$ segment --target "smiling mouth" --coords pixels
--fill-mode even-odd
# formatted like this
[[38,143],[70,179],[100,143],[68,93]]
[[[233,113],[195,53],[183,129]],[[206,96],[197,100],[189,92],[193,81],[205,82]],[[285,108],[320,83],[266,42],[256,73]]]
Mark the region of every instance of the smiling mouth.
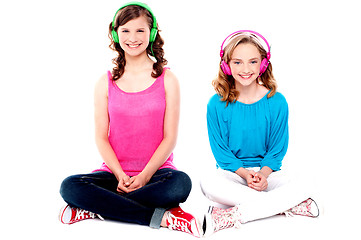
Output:
[[250,79],[253,75],[254,74],[244,75],[240,75],[239,73],[239,76],[243,79]]
[[138,48],[141,44],[142,43],[138,44],[126,44],[129,48],[133,49]]

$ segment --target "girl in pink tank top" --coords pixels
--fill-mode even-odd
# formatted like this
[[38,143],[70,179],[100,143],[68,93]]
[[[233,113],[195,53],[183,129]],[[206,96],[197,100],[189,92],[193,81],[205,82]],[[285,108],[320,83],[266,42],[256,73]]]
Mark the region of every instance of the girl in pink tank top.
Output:
[[[166,72],[166,67],[161,76],[158,77],[153,84],[144,90],[137,92],[126,92],[119,88],[117,84],[112,79],[111,73],[108,71],[108,104],[109,126],[109,141],[125,174],[129,176],[135,176],[141,173],[146,166],[163,139],[164,119],[166,103],[165,99],[164,76]],[[176,169],[173,163],[173,152],[158,169],[169,168]],[[112,172],[104,162],[100,170]]]
[[[150,226],[154,228],[165,227],[174,230],[183,231],[201,237],[201,229],[194,216],[183,211],[178,205],[187,199],[191,189],[191,181],[188,175],[176,169],[173,163],[173,150],[175,146],[178,128],[180,96],[178,80],[169,69],[164,67],[167,63],[162,47],[164,43],[158,32],[158,26],[154,15],[148,6],[142,3],[133,2],[124,5],[117,11],[109,27],[109,36],[111,36],[111,48],[119,55],[112,60],[116,66],[109,72],[100,78],[96,85],[95,92],[95,134],[97,147],[104,161],[100,168],[89,174],[74,175],[67,178],[63,181],[60,192],[63,198],[68,204],[61,212],[60,218],[63,223],[73,223],[83,219],[98,217]],[[156,61],[151,60],[150,56],[154,57]]]

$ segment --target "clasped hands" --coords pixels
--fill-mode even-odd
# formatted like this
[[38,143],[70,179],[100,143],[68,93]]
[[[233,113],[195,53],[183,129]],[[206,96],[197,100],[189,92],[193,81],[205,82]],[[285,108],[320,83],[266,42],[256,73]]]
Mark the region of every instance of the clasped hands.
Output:
[[129,193],[138,189],[144,186],[145,186],[148,181],[146,177],[144,177],[141,173],[137,175],[130,177],[129,176],[125,174],[121,176],[118,180],[119,180],[117,188],[117,192],[121,193],[119,194]]
[[248,171],[245,178],[246,181],[248,186],[249,187],[255,190],[259,191],[263,191],[267,189],[268,185],[267,177],[261,172],[256,172],[252,170],[248,170]]

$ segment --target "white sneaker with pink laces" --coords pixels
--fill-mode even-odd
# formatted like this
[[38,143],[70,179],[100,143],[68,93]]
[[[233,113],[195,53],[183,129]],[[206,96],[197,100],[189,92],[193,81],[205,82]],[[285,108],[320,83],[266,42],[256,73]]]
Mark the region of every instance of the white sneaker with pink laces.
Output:
[[316,203],[312,198],[308,198],[308,199],[304,201],[298,205],[284,212],[283,212],[287,217],[295,215],[299,215],[303,216],[314,217],[314,218],[319,216],[319,209]]
[[59,220],[64,224],[72,224],[82,220],[89,219],[93,219],[97,217],[102,220],[104,220],[99,214],[95,214],[86,210],[68,206],[70,205],[67,205],[61,209],[59,216]]
[[207,214],[205,214],[204,218],[203,227],[204,235],[205,237],[209,236],[215,232],[216,232],[223,229],[235,227],[236,228],[240,228],[241,224],[241,214],[238,207],[239,206],[235,206],[227,209],[223,209],[212,206],[210,206],[210,207]]
[[188,213],[183,211],[180,207],[169,209],[166,216],[166,221],[168,228],[172,230],[176,230],[188,233],[196,237],[200,238],[202,235],[201,228],[196,218],[192,215]]

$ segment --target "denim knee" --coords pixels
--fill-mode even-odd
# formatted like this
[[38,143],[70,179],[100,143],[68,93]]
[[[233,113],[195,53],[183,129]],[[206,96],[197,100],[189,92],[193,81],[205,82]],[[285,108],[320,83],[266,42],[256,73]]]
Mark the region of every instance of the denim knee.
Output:
[[72,202],[72,195],[74,195],[74,189],[73,189],[76,184],[76,182],[79,182],[80,176],[81,175],[73,175],[64,179],[60,187],[60,194],[66,203],[71,204]]
[[172,198],[174,202],[180,203],[185,202],[189,195],[191,191],[192,187],[192,183],[190,178],[186,173],[179,171],[177,171],[172,173],[172,186],[171,191],[168,192],[168,198]]

